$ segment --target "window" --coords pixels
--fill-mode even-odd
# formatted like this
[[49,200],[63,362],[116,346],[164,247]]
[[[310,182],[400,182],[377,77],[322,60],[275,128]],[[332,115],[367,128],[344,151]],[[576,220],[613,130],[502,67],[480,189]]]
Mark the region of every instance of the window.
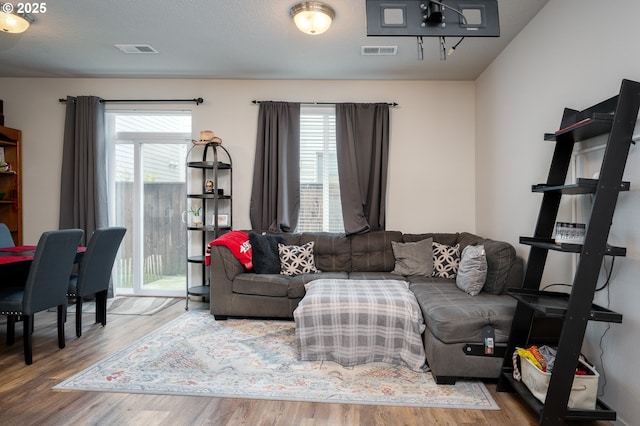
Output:
[[297,232],[316,232],[320,231],[335,232],[344,232],[341,205],[337,163],[336,146],[335,107],[331,105],[301,105],[300,128],[300,214]]
[[115,226],[123,226],[128,229],[114,269],[114,287],[116,294],[134,294],[167,296],[184,294],[186,271],[184,256],[186,251],[186,237],[180,214],[186,209],[185,158],[191,133],[191,113],[179,111],[107,111],[106,124],[111,168],[109,174],[111,220]]

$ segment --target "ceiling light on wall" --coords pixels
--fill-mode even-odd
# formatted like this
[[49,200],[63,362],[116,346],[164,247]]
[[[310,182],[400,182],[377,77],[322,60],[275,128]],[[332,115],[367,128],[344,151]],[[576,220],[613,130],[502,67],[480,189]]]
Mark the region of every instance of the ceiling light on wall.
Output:
[[334,10],[329,6],[319,2],[303,2],[292,7],[290,11],[294,21],[299,30],[307,34],[314,35],[321,34],[328,30],[335,16]]
[[18,14],[11,3],[0,3],[0,29],[2,32],[15,33],[21,33],[27,30],[31,23],[35,21],[34,17],[29,14]]

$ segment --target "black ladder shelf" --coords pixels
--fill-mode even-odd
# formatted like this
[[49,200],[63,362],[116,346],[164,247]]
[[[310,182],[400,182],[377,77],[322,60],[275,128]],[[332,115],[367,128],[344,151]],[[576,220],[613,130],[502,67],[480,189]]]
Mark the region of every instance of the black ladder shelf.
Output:
[[[207,242],[214,239],[231,230],[232,210],[232,160],[230,154],[222,144],[217,142],[194,144],[187,153],[185,174],[189,180],[191,170],[199,171],[200,182],[187,193],[187,207],[189,207],[189,200],[195,200],[201,202],[201,208],[200,215],[203,221],[199,224],[186,224],[187,232],[202,233],[199,250],[194,254],[190,254],[189,236],[187,236],[186,254],[187,262],[186,293],[185,309],[188,310],[190,296],[198,296],[204,299],[210,297],[210,284],[207,272],[206,257]],[[201,268],[201,279],[199,285],[192,285],[189,273],[189,264],[199,264]],[[202,161],[193,159],[198,151],[202,149]],[[227,219],[225,223],[220,223],[220,213],[226,215]],[[221,185],[220,180],[226,178],[226,185]],[[211,186],[207,188],[207,181],[211,182]]]
[[[593,300],[604,255],[625,256],[625,248],[608,246],[607,242],[619,192],[629,190],[629,183],[622,180],[640,105],[640,83],[623,79],[619,94],[581,111],[565,108],[559,131],[545,135],[545,139],[556,143],[546,184],[533,185],[532,191],[542,193],[543,197],[533,237],[522,237],[519,242],[530,246],[527,266],[521,289],[513,289],[510,293],[518,301],[497,391],[516,391],[540,416],[539,425],[555,425],[570,421],[616,420],[616,411],[598,399],[595,410],[571,409],[567,406],[576,368],[588,320],[622,323],[622,315],[593,304]],[[535,398],[524,384],[513,379],[512,355],[516,347],[526,347],[538,342],[531,332],[534,322],[543,316],[559,322],[559,336],[552,338],[558,349],[554,367],[550,380],[545,404]],[[584,244],[556,244],[552,237],[562,195],[594,194]],[[608,133],[608,137],[598,179],[578,179],[574,184],[565,184],[575,143]],[[549,250],[580,254],[573,281],[571,294],[559,293],[539,290],[543,272]]]

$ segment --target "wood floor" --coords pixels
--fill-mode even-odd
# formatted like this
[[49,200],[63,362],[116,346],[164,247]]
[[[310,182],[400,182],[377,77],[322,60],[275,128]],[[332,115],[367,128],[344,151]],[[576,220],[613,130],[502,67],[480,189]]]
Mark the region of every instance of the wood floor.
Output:
[[[91,314],[84,314],[83,335],[79,340],[75,336],[73,316],[69,317],[66,325],[67,343],[64,349],[58,350],[54,311],[36,314],[33,356],[34,362],[30,367],[24,364],[21,335],[21,323],[16,328],[16,344],[6,347],[6,324],[0,324],[0,425],[172,425],[330,425],[486,425],[538,425],[538,418],[513,394],[495,392],[495,383],[486,383],[501,410],[496,411],[353,405],[175,396],[149,395],[97,392],[53,391],[51,387],[73,374],[126,346],[170,320],[184,313],[184,303],[178,303],[152,316],[110,315],[106,328],[94,323]],[[207,309],[208,305],[192,302],[190,309]],[[594,426],[608,425],[608,422],[579,423]]]

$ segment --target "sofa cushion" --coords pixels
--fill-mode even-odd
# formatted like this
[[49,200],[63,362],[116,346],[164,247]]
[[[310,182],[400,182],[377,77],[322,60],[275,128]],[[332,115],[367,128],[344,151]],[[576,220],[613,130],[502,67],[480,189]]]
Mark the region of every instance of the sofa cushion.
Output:
[[301,245],[300,240],[300,239],[302,235],[301,233],[282,233],[276,235],[280,235],[285,239],[284,244],[289,245]]
[[236,276],[232,284],[232,289],[233,293],[276,297],[287,297],[289,288],[292,283],[292,277],[285,276],[280,274],[267,274],[243,273]]
[[285,297],[293,299],[303,297],[305,293],[304,284],[317,279],[324,278],[347,279],[347,273],[343,272],[331,272],[327,273],[304,274],[293,276],[288,276],[279,274],[268,274],[242,273],[236,276],[233,282],[232,289],[233,293],[249,295],[254,295],[276,297]]
[[454,246],[458,241],[459,233],[425,233],[421,234],[403,234],[403,242],[413,242],[420,241],[425,239],[432,238],[434,242],[451,246]]
[[353,272],[349,273],[348,278],[352,280],[386,280],[390,279],[401,280],[406,280],[405,276],[394,274],[391,272],[374,272],[360,271],[358,272]]
[[311,241],[301,246],[278,244],[278,251],[280,259],[281,268],[279,273],[290,276],[319,272],[315,266],[315,261],[313,252],[314,242]]
[[443,278],[455,278],[457,273],[460,257],[459,245],[457,244],[453,246],[432,242],[433,258],[433,276]]
[[463,232],[459,234],[457,242],[460,246],[461,252],[466,246],[471,245],[478,245],[483,243],[486,239],[477,235],[467,232]]
[[252,260],[254,272],[261,274],[275,274],[279,273],[281,268],[278,250],[278,243],[284,243],[284,237],[277,235],[264,235],[253,232],[249,232],[249,241],[252,247]]
[[287,295],[292,299],[305,297],[305,284],[318,279],[347,279],[349,275],[345,272],[318,272],[320,273],[298,275],[292,278],[289,287]]
[[441,341],[445,343],[479,343],[483,342],[482,327],[489,325],[495,329],[495,342],[502,343],[507,342],[516,303],[515,299],[501,295],[493,295],[482,292],[476,296],[472,296],[458,289],[452,280],[436,279],[430,281],[426,279],[418,280],[411,280],[410,288],[415,294],[423,313],[425,322],[433,334]]
[[395,266],[392,273],[400,275],[419,275],[430,276],[433,271],[433,266],[432,237],[418,242],[401,243],[392,241],[392,248],[395,259]]
[[482,292],[499,295],[504,293],[506,288],[509,271],[516,257],[516,252],[514,247],[508,243],[500,241],[486,240],[483,243],[487,256],[487,263],[488,267],[487,274],[487,279]]
[[448,279],[431,276],[432,277],[427,277],[416,275],[410,276],[405,277],[405,280],[410,282],[410,284],[417,284],[434,283],[445,282],[450,283],[455,286],[455,281],[452,279]]
[[402,242],[402,233],[398,231],[373,231],[363,234],[359,234],[351,236],[351,247],[352,271],[359,272],[365,271],[372,272],[390,272],[395,267],[395,260],[391,244],[391,241]]
[[310,232],[300,234],[300,237],[295,245],[301,245],[311,241],[314,241],[314,255],[317,269],[325,272],[336,271],[343,271],[347,272],[351,271],[351,244],[350,239],[343,234],[338,233],[320,232]]
[[485,251],[483,245],[472,246],[470,245],[465,247],[462,253],[456,277],[456,286],[472,296],[478,295],[482,289],[485,283],[487,274],[487,264]]

